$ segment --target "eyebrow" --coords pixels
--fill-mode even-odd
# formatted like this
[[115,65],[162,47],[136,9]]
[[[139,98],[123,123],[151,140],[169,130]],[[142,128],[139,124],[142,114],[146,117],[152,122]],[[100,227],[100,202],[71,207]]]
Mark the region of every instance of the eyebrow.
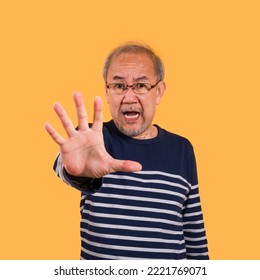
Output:
[[113,80],[124,80],[124,77],[118,76],[117,75],[113,77]]
[[[133,80],[136,82],[138,82],[144,80],[149,81],[148,77],[146,76],[143,76],[139,77]],[[121,76],[115,75],[113,78],[113,80],[125,80],[125,78]]]

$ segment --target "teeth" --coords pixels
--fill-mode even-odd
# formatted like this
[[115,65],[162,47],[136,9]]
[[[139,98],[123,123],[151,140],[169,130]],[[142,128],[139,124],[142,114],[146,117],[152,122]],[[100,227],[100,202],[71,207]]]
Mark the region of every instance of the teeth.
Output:
[[137,118],[139,115],[139,113],[135,113],[137,114],[129,114],[131,115],[125,114],[125,116],[128,120],[129,119]]

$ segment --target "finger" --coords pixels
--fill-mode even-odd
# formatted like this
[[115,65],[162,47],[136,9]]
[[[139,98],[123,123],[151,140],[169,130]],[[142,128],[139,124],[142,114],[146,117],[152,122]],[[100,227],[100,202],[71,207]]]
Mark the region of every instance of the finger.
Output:
[[103,123],[102,103],[102,101],[100,97],[98,96],[96,96],[94,102],[94,115],[92,128],[97,131],[102,131]]
[[135,161],[125,160],[114,160],[112,164],[111,163],[112,170],[113,168],[112,172],[117,172],[119,171],[124,172],[137,172],[141,170],[142,170],[142,165],[139,163]]
[[78,92],[74,94],[73,97],[77,112],[78,123],[80,131],[81,130],[87,130],[89,127],[88,122],[87,113],[85,108],[83,99],[80,93],[78,93]]
[[51,124],[47,123],[45,123],[45,128],[49,134],[56,143],[61,146],[62,145],[64,144],[66,140],[55,130]]
[[76,134],[76,131],[73,125],[73,124],[67,115],[66,111],[65,110],[62,106],[61,104],[57,103],[54,104],[54,109],[60,120],[68,136],[71,137]]

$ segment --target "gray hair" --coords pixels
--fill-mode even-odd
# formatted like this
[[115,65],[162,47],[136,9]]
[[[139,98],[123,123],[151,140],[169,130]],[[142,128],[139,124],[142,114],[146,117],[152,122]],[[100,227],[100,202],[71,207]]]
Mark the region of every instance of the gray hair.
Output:
[[105,61],[103,69],[103,77],[106,82],[107,74],[108,70],[112,60],[118,57],[122,54],[131,53],[139,54],[144,53],[148,55],[151,59],[153,63],[155,72],[157,76],[158,81],[164,79],[164,66],[162,61],[160,57],[156,55],[152,49],[147,45],[142,44],[135,42],[131,42],[121,45],[113,50],[108,56]]

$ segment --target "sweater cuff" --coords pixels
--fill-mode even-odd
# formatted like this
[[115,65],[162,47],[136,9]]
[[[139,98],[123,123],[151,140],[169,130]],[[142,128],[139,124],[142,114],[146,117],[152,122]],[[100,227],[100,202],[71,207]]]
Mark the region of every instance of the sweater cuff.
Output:
[[63,174],[64,176],[68,181],[70,185],[78,189],[84,193],[93,193],[98,191],[101,187],[103,182],[103,178],[91,178],[74,176],[68,173],[64,167],[63,169]]

